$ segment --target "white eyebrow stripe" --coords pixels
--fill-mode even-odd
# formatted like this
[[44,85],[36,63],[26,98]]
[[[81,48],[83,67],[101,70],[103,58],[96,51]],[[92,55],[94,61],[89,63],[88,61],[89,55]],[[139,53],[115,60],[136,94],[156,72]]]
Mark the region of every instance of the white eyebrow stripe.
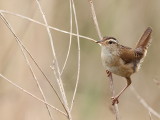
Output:
[[113,39],[109,39],[109,41],[111,41],[117,43],[117,41]]

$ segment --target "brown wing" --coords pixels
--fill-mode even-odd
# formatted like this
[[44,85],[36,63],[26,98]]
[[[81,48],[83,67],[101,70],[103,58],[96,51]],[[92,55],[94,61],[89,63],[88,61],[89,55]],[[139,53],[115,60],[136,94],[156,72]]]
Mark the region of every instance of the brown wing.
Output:
[[137,48],[147,49],[147,46],[148,48],[150,41],[151,43],[151,36],[152,30],[149,26],[145,31],[140,39],[137,44],[136,47]]
[[141,52],[128,47],[122,46],[121,45],[120,53],[120,57],[125,63],[126,64],[131,62],[136,61],[141,59],[143,55]]

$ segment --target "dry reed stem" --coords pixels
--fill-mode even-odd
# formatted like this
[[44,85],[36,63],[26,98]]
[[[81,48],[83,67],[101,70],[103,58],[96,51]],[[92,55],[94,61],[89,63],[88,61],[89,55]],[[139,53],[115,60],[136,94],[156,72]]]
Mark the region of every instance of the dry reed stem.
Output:
[[89,0],[90,4],[90,5],[92,16],[95,26],[96,29],[100,40],[102,39],[102,35],[100,31],[97,19],[94,7],[92,0]]
[[[115,96],[115,93],[113,79],[112,74],[110,74],[109,77],[110,85],[110,89],[112,93],[112,96]],[[114,111],[116,118],[116,120],[120,120],[119,109],[118,108],[118,104],[116,102],[114,105]]]
[[[48,27],[46,25],[40,22],[33,19],[19,14],[12,12],[4,10],[0,10],[1,14],[2,13],[13,15],[21,18],[32,22],[43,26],[46,27]],[[71,35],[76,36],[77,36],[77,34],[62,30],[58,28],[52,26],[48,26],[50,29],[60,32]],[[86,37],[88,36],[78,35],[78,37],[86,39],[91,41],[96,42],[96,40],[92,38]]]
[[[94,6],[92,0],[89,0],[91,10],[94,23],[99,37],[99,39],[102,39],[102,37],[99,27],[96,15],[94,8]],[[112,72],[109,77],[110,84],[110,88],[112,92],[112,96],[114,96],[114,92],[115,94],[114,89],[114,84],[113,83]],[[116,120],[120,120],[120,118],[119,115],[120,117],[119,112],[118,105],[116,104],[114,104],[114,111],[116,119]]]
[[158,113],[146,103],[146,102],[138,93],[132,85],[131,86],[130,88],[139,101],[147,110],[158,118],[160,119],[160,114]]
[[[72,40],[72,34],[70,34],[69,39],[69,45],[66,57],[64,64],[61,71],[61,75],[62,75],[67,63],[69,56],[71,48]],[[70,3],[69,7],[70,5],[70,33],[72,33],[73,22],[72,21],[72,5],[71,0],[69,0],[69,5]]]
[[[62,79],[61,78],[60,69],[58,63],[58,62],[55,51],[54,47],[53,40],[49,27],[45,16],[41,6],[38,0],[35,0],[38,6],[38,8],[40,12],[42,15],[42,17],[46,26],[46,29],[48,34],[51,47],[53,56],[55,61],[55,66],[58,74],[57,81],[59,87],[62,97],[65,107],[66,110],[68,115],[68,119],[71,120],[72,120],[72,116],[71,116],[68,104],[67,99],[63,85]],[[54,75],[57,76],[57,74]]]
[[29,51],[24,45],[21,40],[20,42],[19,40],[19,42],[22,46],[25,51],[27,52],[31,59],[35,64],[45,78],[55,93],[61,103],[65,110],[65,108],[64,103],[62,101],[59,95],[58,94],[58,93],[53,86],[47,77],[38,64],[33,57]]
[[[20,43],[20,39],[18,37],[15,33],[13,29],[7,20],[4,16],[3,13],[0,13],[2,19],[10,30],[14,36],[19,46],[24,57],[26,62],[33,77],[36,82],[37,85],[39,90],[40,90],[40,92],[45,102],[47,102],[46,98],[44,94],[40,84],[36,76],[30,63],[24,50],[24,49]],[[48,111],[48,113],[51,119],[53,120],[53,118],[51,114],[48,106],[47,105],[46,103],[45,105]]]
[[19,89],[23,92],[29,95],[39,101],[45,104],[46,104],[55,110],[59,112],[65,116],[67,117],[67,114],[55,107],[47,102],[43,100],[31,93],[26,90],[13,82],[1,74],[0,73],[0,77],[1,77],[8,82],[14,86]]
[[[29,51],[22,42],[23,41],[19,41],[19,42],[22,46],[23,48],[27,53],[30,57],[31,59],[35,64],[45,78],[55,93],[61,103],[64,108],[65,108],[63,103],[58,93],[53,86],[45,74],[41,68],[35,60],[34,58]],[[1,11],[0,10],[0,12],[1,12]]]
[[78,54],[77,52],[78,56],[78,64],[77,68],[78,66],[77,75],[76,83],[73,95],[71,102],[70,112],[71,111],[72,111],[73,106],[75,98],[75,97],[77,90],[79,81],[80,71],[80,45],[79,32],[78,24],[76,12],[74,1],[75,0],[71,0],[71,5],[72,3],[73,12],[75,21],[77,36],[77,40],[78,50]]

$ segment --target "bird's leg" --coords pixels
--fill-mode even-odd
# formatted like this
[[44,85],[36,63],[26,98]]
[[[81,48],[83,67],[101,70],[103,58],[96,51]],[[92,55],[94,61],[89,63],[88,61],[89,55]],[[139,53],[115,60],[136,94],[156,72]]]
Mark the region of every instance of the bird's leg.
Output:
[[112,99],[112,104],[113,106],[116,102],[118,104],[119,103],[118,99],[122,93],[127,89],[125,88],[129,88],[128,87],[131,83],[131,79],[132,78],[128,77],[125,79],[127,80],[127,84],[122,90],[119,94],[114,97],[110,98]]
[[106,71],[108,78],[111,74],[111,72],[107,70]]

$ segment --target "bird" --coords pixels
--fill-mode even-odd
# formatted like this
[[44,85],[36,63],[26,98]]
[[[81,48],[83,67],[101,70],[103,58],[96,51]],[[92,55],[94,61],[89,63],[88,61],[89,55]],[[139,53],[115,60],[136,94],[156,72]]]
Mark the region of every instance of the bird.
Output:
[[137,43],[134,49],[120,44],[118,40],[116,38],[112,37],[103,37],[102,40],[99,40],[95,42],[101,45],[101,55],[102,63],[105,69],[108,76],[112,73],[125,78],[127,81],[127,83],[125,87],[115,96],[111,97],[112,101],[112,105],[117,104],[119,103],[118,99],[125,90],[130,86],[132,82],[131,79],[131,75],[139,70],[144,59],[146,55],[147,51],[148,48],[151,42],[151,38],[152,28],[150,27],[148,27],[144,32],[140,39]]

